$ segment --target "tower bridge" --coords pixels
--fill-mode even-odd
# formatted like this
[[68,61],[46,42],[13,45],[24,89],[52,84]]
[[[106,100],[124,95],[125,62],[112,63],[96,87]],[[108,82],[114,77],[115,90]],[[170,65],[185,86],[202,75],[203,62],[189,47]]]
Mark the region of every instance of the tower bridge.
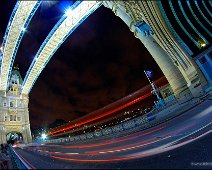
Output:
[[200,97],[211,90],[212,77],[211,46],[211,4],[207,1],[175,1],[171,0],[168,4],[163,1],[145,1],[76,1],[68,12],[62,16],[47,36],[44,41],[31,64],[23,81],[17,69],[12,72],[13,63],[22,38],[27,27],[36,11],[39,7],[42,1],[17,1],[12,13],[5,32],[1,49],[0,62],[1,66],[0,79],[0,142],[6,142],[6,135],[14,131],[22,134],[25,142],[31,142],[31,137],[28,105],[29,99],[29,94],[38,77],[56,51],[78,26],[91,14],[101,6],[107,7],[113,11],[115,15],[123,21],[146,48],[152,56],[160,68],[167,79],[175,95],[179,102],[183,102],[195,97]]
[[42,2],[34,1],[18,1],[15,6],[12,13],[6,29],[6,31],[3,39],[2,48],[2,52],[3,54],[1,60],[1,66],[0,87],[0,91],[4,93],[6,92],[8,83],[12,69],[13,64],[15,57],[17,51],[22,38],[25,30],[40,4]]

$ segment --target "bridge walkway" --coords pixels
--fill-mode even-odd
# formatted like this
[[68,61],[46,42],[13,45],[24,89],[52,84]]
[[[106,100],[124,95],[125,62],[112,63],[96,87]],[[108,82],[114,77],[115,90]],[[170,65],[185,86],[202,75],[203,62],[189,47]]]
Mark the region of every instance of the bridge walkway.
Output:
[[2,153],[0,150],[0,169],[14,169],[12,163],[10,155],[8,149],[6,152],[8,153]]

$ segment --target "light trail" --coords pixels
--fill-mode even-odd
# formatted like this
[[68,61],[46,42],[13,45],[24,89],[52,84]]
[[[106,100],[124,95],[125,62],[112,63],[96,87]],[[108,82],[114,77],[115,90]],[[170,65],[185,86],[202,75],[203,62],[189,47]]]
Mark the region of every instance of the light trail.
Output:
[[151,139],[144,141],[128,145],[125,145],[121,147],[113,148],[105,150],[100,150],[88,152],[86,152],[83,154],[78,153],[61,152],[44,151],[40,150],[35,150],[38,152],[43,152],[43,153],[47,152],[49,154],[54,155],[52,154],[57,155],[75,155],[77,154],[77,156],[88,156],[92,155],[107,154],[124,151],[128,151],[134,149],[140,148],[157,142],[160,141],[164,140],[171,137],[172,136],[166,136],[166,137],[159,139]]
[[[61,147],[50,149],[51,145],[45,150],[39,150],[44,146],[36,148],[38,153],[43,156],[47,156],[47,160],[51,159],[56,159],[62,164],[72,165],[71,162],[77,164],[81,162],[84,163],[93,163],[89,165],[95,166],[100,164],[97,163],[101,163],[104,165],[110,166],[109,162],[114,162],[119,163],[119,161],[126,161],[136,159],[143,161],[145,161],[141,158],[146,158],[155,155],[163,153],[169,151],[174,150],[181,147],[196,141],[212,132],[211,127],[212,123],[210,117],[211,119],[211,115],[207,113],[211,109],[206,109],[205,106],[199,105],[197,106],[201,106],[201,111],[197,108],[191,113],[188,111],[184,114],[173,121],[162,125],[158,125],[153,129],[149,129],[141,135],[142,131],[137,133],[131,134],[127,137],[123,135],[121,138],[117,137],[119,141],[124,143],[117,143],[116,138],[114,141],[114,145],[109,145],[112,140],[106,139],[109,141],[104,142],[104,138],[99,141],[88,141],[88,145],[91,144],[90,147],[85,147],[84,143],[78,145],[83,147],[78,149],[75,145],[73,150],[68,148],[63,149],[63,145],[56,145]],[[147,135],[153,133],[145,138],[137,138],[140,132],[141,137],[142,135]],[[198,122],[194,119],[192,119],[200,114]],[[210,103],[209,100],[206,104],[206,107],[210,108]],[[96,148],[94,147],[103,146],[101,142],[107,145],[104,146],[106,147]],[[188,146],[182,148],[180,152]],[[132,139],[125,142],[124,141],[128,139]],[[92,144],[91,142],[94,142],[98,144]],[[192,147],[191,144],[188,148]],[[30,149],[29,147],[24,149]],[[33,148],[32,151],[36,151]]]
[[104,160],[99,160],[97,159],[93,160],[87,159],[83,159],[69,158],[64,158],[56,156],[52,156],[52,158],[63,160],[68,161],[84,162],[108,162],[125,160],[129,160],[129,158],[116,158]]
[[[47,153],[46,152],[51,155],[60,155],[65,156],[63,155],[73,156],[77,155],[78,156],[85,156],[96,155],[96,156],[101,154],[114,154],[118,152],[126,152],[132,150],[134,150],[140,148],[144,148],[144,147],[160,141],[162,141],[166,139],[170,138],[174,135],[183,131],[193,126],[194,125],[189,125],[187,126],[182,128],[174,131],[167,134],[161,135],[159,140],[158,137],[155,137],[151,139],[146,140],[141,142],[137,142],[135,143],[122,146],[118,147],[114,147],[109,149],[102,149],[93,151],[89,151],[84,153],[76,153],[58,152],[47,151],[37,150],[39,152]],[[164,127],[160,127],[160,128],[153,130],[155,131],[159,129],[164,129]],[[80,149],[79,147],[76,149]],[[143,133],[141,136],[144,135]]]
[[118,152],[127,151],[140,148],[144,148],[144,147],[157,142],[164,140],[171,137],[172,136],[168,136],[160,139],[155,138],[144,141],[131,144],[122,146],[120,147],[115,147],[110,149],[110,150],[106,149],[104,150],[100,150],[87,152],[85,153],[94,155],[99,154],[105,154]]
[[138,153],[129,155],[125,155],[124,157],[108,159],[87,159],[71,158],[67,158],[56,156],[52,156],[52,158],[53,158],[66,161],[81,162],[107,162],[124,161],[134,159],[142,158],[157,154],[172,150],[185,145],[194,141],[198,139],[211,133],[212,131],[212,130],[210,130],[200,135],[195,138],[191,139],[181,143],[174,146],[167,147],[168,144],[152,149]]
[[135,139],[141,137],[151,134],[165,128],[165,126],[158,128],[153,130],[149,132],[147,132],[143,134],[137,136],[127,137],[123,137],[122,139],[118,139],[114,141],[109,141],[101,143],[95,144],[90,144],[77,146],[73,146],[61,147],[63,148],[67,148],[71,149],[78,148],[76,149],[80,148],[80,149],[84,148],[88,148],[102,146],[106,145],[115,144],[115,143],[117,144],[121,142],[123,142],[129,140]]
[[[212,122],[209,123],[195,131],[177,140],[171,143],[174,144],[179,141],[183,139],[196,133],[209,126],[212,124]],[[211,131],[212,130],[208,131],[211,132]]]
[[86,153],[91,154],[97,154],[101,152],[102,153],[106,153],[111,152],[112,149],[113,152],[117,152],[118,151],[116,150],[120,150],[118,152],[122,151],[124,151],[138,148],[144,146],[160,141],[168,138],[172,137],[172,135],[174,135],[192,127],[192,125],[188,125],[188,126],[182,128],[167,134],[165,134],[159,137],[162,139],[153,138],[145,141],[144,141],[131,144],[118,147],[110,148],[110,150],[106,149],[102,150],[103,149],[99,150],[86,152]]
[[152,93],[148,93],[144,95],[127,103],[112,110],[105,112],[105,113],[95,117],[81,122],[77,124],[77,126],[73,125],[69,126],[65,128],[63,128],[59,130],[51,132],[49,132],[49,135],[51,135],[66,131],[66,130],[70,130],[77,127],[78,126],[84,125],[84,124],[89,123],[95,120],[97,120],[104,117],[109,115],[113,113],[121,110],[133,104],[146,98],[152,95]]
[[[127,140],[130,140],[145,136],[151,134],[155,132],[157,132],[165,128],[165,126],[161,126],[163,127],[160,127],[151,131],[147,132],[143,134],[141,134],[137,136],[127,137],[121,137],[123,138],[115,141],[113,141],[105,142],[97,144],[91,144],[80,146],[70,146],[64,147],[60,145],[56,145],[58,146],[53,148],[54,149],[58,147],[61,148],[74,149],[74,148],[78,149],[82,149],[94,147],[103,146],[107,145],[114,144],[116,143],[118,146],[118,143],[123,142]],[[55,154],[64,155],[64,154],[67,155],[68,153],[68,155],[72,154],[70,155],[76,154],[80,156],[95,155],[99,152],[96,151],[95,153],[88,152],[90,153],[83,154],[75,153],[57,152],[54,152],[46,150],[45,151],[38,149],[40,150],[36,150],[36,151],[41,152],[45,152],[51,155]],[[50,148],[48,149],[52,148],[52,146],[48,147],[49,146],[39,146],[39,148]]]
[[[85,159],[75,158],[71,158],[56,156],[51,156],[52,158],[66,161],[81,162],[107,162],[124,161],[134,159],[143,158],[157,154],[172,150],[194,141],[198,139],[211,133],[212,131],[212,130],[210,130],[206,132],[196,137],[197,138],[190,139],[184,142],[180,143],[176,145],[170,146],[173,142],[163,145],[162,146],[151,149],[134,154],[126,155],[123,157],[108,159]],[[53,152],[49,152],[53,154],[56,153],[64,155],[71,155],[71,153]],[[75,153],[78,156],[85,155],[87,154],[83,154]],[[172,136],[168,136],[163,139],[171,138],[170,137]],[[112,153],[114,152],[109,152]],[[170,147],[167,147],[168,146]]]
[[[130,105],[142,100],[152,95],[152,93],[148,93],[143,95],[144,92],[146,91],[150,91],[151,87],[152,86],[148,85],[140,89],[132,94],[125,97],[103,108],[109,108],[109,106],[121,101],[122,100],[128,100],[129,102],[129,98],[134,98],[132,97],[134,96],[138,96],[138,95],[138,93],[141,97],[146,95],[147,96],[140,100],[137,100],[137,102],[135,98],[134,100],[130,99],[133,101],[135,100],[136,101],[134,102],[133,102],[129,105],[130,107]],[[164,76],[160,78],[155,81],[156,84],[162,86],[160,85],[164,85],[167,84],[167,80],[166,80],[165,76]],[[65,129],[64,128],[70,127],[72,128],[74,127],[71,127],[72,125],[65,127],[65,125],[61,126],[63,127],[54,128],[56,129],[53,132],[53,133],[56,132],[55,134],[58,132],[56,131],[63,129],[61,132]],[[98,110],[94,112],[96,112],[101,115],[103,115],[100,113],[105,112],[101,109]],[[47,133],[50,135],[53,135],[52,132]],[[77,126],[73,125],[75,127],[79,126],[77,125]],[[111,114],[113,113],[115,112],[111,112]],[[140,97],[136,98],[138,99]],[[82,121],[84,120],[79,120]],[[93,111],[92,113],[94,113]],[[78,123],[74,123],[76,124]]]
[[206,132],[196,137],[197,138],[190,139],[186,141],[182,142],[178,144],[172,145],[173,142],[163,145],[159,147],[155,148],[145,151],[139,152],[140,153],[131,154],[130,157],[131,157],[132,154],[132,156],[133,157],[142,157],[143,154],[150,156],[166,152],[180,147],[195,141],[196,140],[201,138],[211,133],[212,131],[212,130],[210,130]]

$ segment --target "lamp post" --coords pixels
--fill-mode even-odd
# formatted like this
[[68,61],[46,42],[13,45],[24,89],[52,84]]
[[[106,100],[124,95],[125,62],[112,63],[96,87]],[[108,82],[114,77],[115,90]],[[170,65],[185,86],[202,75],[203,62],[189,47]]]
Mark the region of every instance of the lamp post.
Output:
[[147,71],[147,73],[144,69],[144,72],[152,88],[152,89],[151,93],[155,95],[156,95],[158,101],[160,106],[164,106],[165,104],[164,100],[160,97],[158,88],[157,88],[156,84],[152,81],[150,79],[151,71]]

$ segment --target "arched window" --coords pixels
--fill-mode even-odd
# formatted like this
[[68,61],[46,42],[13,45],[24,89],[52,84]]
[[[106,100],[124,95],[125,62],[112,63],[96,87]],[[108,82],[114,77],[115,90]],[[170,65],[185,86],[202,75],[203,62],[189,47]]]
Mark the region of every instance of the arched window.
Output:
[[10,107],[14,107],[14,103],[12,102],[10,102]]

